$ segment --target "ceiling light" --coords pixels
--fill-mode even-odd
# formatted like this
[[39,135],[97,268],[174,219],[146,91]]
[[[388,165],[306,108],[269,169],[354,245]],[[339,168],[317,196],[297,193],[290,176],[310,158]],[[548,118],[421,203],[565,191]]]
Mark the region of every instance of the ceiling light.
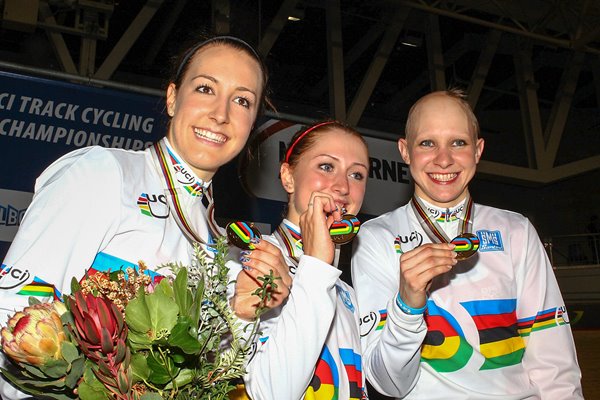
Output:
[[420,37],[409,35],[405,35],[400,39],[400,43],[405,46],[412,47],[421,47],[424,40]]
[[289,21],[296,22],[301,20],[304,19],[305,15],[305,13],[304,8],[295,8],[287,18]]

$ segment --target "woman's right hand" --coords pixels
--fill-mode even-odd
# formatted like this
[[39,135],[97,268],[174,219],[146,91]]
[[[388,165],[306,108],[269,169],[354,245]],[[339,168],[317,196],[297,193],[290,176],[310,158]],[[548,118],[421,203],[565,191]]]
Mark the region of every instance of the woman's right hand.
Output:
[[[257,316],[257,308],[262,307],[269,309],[274,308],[282,304],[289,295],[292,283],[292,279],[289,273],[289,268],[279,248],[265,240],[261,240],[255,244],[256,248],[243,256],[242,264],[244,268],[238,275],[235,286],[235,294],[231,301],[232,308],[238,317],[247,320],[254,320]],[[254,294],[256,290],[262,287],[263,283],[259,278],[272,273],[275,278],[276,287],[268,287],[269,299],[261,304],[259,297]]]
[[333,264],[335,247],[329,233],[329,228],[335,220],[341,220],[341,211],[337,207],[332,196],[328,194],[320,192],[312,192],[306,212],[300,215],[299,223],[302,234],[303,253],[315,257],[329,264]]
[[431,281],[435,277],[451,270],[453,266],[457,263],[456,254],[453,250],[455,245],[446,243],[428,243],[420,246],[401,255],[400,260],[400,274],[399,293],[403,302],[410,307],[415,308],[420,308],[424,306],[427,300],[427,292],[431,285]]

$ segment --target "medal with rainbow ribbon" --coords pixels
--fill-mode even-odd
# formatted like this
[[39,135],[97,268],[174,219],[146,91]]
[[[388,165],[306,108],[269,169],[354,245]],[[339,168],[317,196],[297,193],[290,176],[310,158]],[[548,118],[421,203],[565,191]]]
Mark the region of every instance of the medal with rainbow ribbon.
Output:
[[457,259],[462,260],[466,259],[470,257],[478,251],[480,245],[479,238],[475,234],[469,233],[464,233],[454,238],[450,243],[456,246],[454,250],[457,254]]
[[340,245],[346,244],[352,241],[358,232],[360,228],[360,222],[357,217],[351,214],[343,214],[341,221],[334,221],[329,230],[330,235],[333,242]]
[[479,238],[474,234],[469,232],[472,227],[472,222],[474,202],[469,194],[465,202],[464,213],[458,226],[457,236],[451,240],[449,238],[438,224],[425,210],[425,206],[418,197],[414,196],[411,200],[411,206],[416,215],[419,220],[421,226],[432,242],[436,243],[451,243],[455,245],[454,251],[457,253],[457,260],[464,260],[476,254],[480,245]]
[[261,234],[257,227],[254,224],[241,221],[235,221],[237,222],[232,222],[227,225],[226,230],[227,236],[230,243],[243,250],[253,250],[256,248],[252,242],[252,238],[261,238]]

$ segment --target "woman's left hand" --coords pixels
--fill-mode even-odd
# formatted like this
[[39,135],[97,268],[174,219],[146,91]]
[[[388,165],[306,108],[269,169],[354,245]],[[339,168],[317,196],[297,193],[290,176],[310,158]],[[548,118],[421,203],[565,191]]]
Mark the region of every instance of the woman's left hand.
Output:
[[335,246],[330,236],[329,228],[335,220],[341,220],[341,211],[338,209],[332,196],[328,194],[320,192],[312,192],[306,212],[300,215],[299,223],[302,234],[303,253],[315,257],[329,264],[333,264]]
[[[292,279],[289,273],[289,268],[279,248],[265,240],[260,240],[255,246],[256,248],[243,256],[242,264],[244,268],[238,275],[235,286],[235,294],[231,301],[232,308],[238,317],[247,320],[252,320],[256,318],[259,307],[270,309],[279,306],[289,295],[292,283]],[[268,293],[268,298],[261,304],[260,298],[255,294],[256,290],[263,287],[262,277],[270,275],[272,273],[275,278],[274,285],[270,285],[265,289]]]

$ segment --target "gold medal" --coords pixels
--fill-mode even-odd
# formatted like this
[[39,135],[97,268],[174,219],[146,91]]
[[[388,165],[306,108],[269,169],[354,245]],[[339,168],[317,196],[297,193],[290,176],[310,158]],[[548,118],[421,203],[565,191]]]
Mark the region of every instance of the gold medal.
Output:
[[358,232],[360,228],[360,222],[357,217],[351,214],[343,214],[341,221],[334,221],[329,230],[332,241],[336,244],[342,245],[351,242]]
[[480,243],[479,244],[479,239],[475,234],[469,233],[464,233],[454,238],[450,243],[456,246],[454,250],[457,254],[457,260],[464,260],[472,256],[478,251]]
[[254,244],[250,241],[254,238],[261,238],[261,234],[257,227],[254,224],[241,221],[232,222],[227,225],[226,230],[228,241],[235,246],[243,250],[251,250],[255,249]]
[[451,240],[449,238],[444,231],[437,223],[434,218],[427,213],[424,206],[418,198],[414,196],[411,201],[411,205],[418,219],[420,224],[433,243],[450,243],[455,244],[455,250],[458,260],[464,260],[475,254],[479,248],[479,238],[475,235],[468,232],[472,230],[472,219],[474,203],[469,195],[465,201],[464,212],[464,216],[457,232],[458,236]]

